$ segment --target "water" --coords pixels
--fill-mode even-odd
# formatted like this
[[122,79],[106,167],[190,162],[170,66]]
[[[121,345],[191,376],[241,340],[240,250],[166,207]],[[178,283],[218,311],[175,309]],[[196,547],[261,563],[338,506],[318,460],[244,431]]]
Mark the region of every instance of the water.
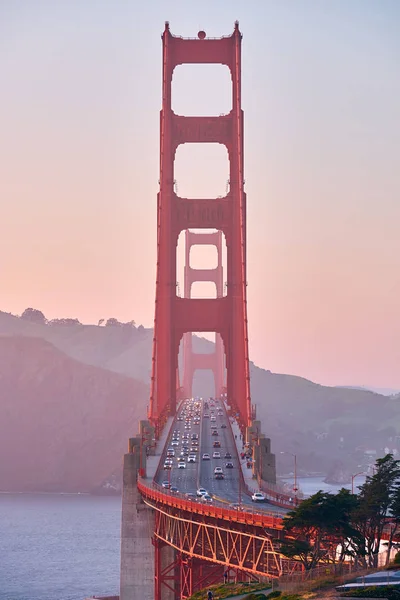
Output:
[[[351,490],[351,483],[345,484],[328,484],[323,482],[324,477],[309,477],[305,478],[298,478],[297,480],[299,488],[304,495],[305,496],[309,496],[314,494],[321,490],[325,492],[329,492],[336,494],[341,488],[345,488]],[[354,493],[358,493],[358,486],[362,485],[365,481],[365,475],[360,475],[354,478],[353,487],[354,485]],[[281,480],[293,487],[293,478],[284,478]]]
[[0,494],[0,600],[80,600],[95,594],[114,595],[119,593],[121,499],[117,497],[95,497],[83,495],[21,494]]
[[[81,600],[92,595],[117,595],[119,588],[121,499],[117,497],[95,497],[83,495],[21,494],[0,494],[0,600]],[[305,495],[311,495],[320,489],[335,493],[342,487],[352,488],[350,486],[330,485],[323,483],[323,477],[298,478],[300,488]],[[354,488],[364,482],[364,476],[355,478]],[[287,478],[287,482],[291,485],[294,479]]]

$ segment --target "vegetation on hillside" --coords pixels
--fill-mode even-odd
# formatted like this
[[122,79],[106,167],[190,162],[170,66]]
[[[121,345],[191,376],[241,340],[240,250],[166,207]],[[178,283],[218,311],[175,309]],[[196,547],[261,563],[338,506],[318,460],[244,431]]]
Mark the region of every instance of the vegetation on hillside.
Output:
[[328,493],[320,491],[301,502],[296,509],[288,513],[283,522],[286,538],[278,542],[282,553],[286,556],[301,562],[306,570],[312,569],[319,563],[340,563],[350,557],[367,567],[378,567],[378,554],[384,530],[390,520],[387,559],[388,564],[391,549],[400,524],[400,461],[394,459],[392,454],[387,454],[383,459],[377,459],[374,475],[367,477],[358,495],[350,493],[348,489],[342,489],[336,494]]
[[222,600],[230,597],[244,594],[257,592],[261,590],[266,590],[271,588],[271,585],[267,583],[249,582],[251,583],[234,583],[218,584],[209,586],[205,589],[195,592],[188,600],[204,600],[207,596],[207,591],[211,590],[215,600]]

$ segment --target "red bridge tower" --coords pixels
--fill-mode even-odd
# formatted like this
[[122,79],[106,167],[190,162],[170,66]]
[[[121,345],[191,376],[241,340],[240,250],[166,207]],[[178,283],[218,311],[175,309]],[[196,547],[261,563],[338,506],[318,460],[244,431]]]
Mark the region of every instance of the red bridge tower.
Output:
[[[233,35],[219,39],[209,39],[200,31],[197,39],[186,39],[171,35],[167,22],[163,35],[163,96],[160,120],[160,186],[157,205],[157,265],[156,296],[149,417],[158,430],[169,414],[174,414],[176,409],[178,356],[181,338],[189,332],[216,332],[217,350],[211,367],[214,372],[217,395],[223,387],[223,364],[217,344],[223,344],[227,375],[226,389],[229,403],[239,414],[242,426],[250,425],[251,414],[246,295],[246,197],[244,191],[243,152],[243,112],[241,108],[241,35],[237,21]],[[230,69],[232,80],[232,109],[228,115],[216,117],[188,117],[177,115],[171,109],[171,86],[174,67],[185,63],[224,64]],[[174,191],[174,157],[179,144],[200,142],[225,144],[230,164],[230,188],[226,196],[221,198],[191,199],[178,197]],[[177,297],[176,282],[177,278],[176,259],[178,237],[182,231],[186,231],[186,256],[194,243],[219,244],[218,239],[224,233],[227,247],[227,295],[222,295],[222,265],[212,274],[208,271],[193,271],[186,261],[185,278],[185,297]],[[195,299],[190,297],[190,285],[197,280],[216,281],[217,299]],[[183,387],[186,392],[190,391],[193,372],[201,362],[209,360],[191,352],[189,338],[184,338],[187,358]],[[216,229],[215,235],[195,234],[189,229]]]
[[[200,281],[215,282],[217,299],[223,297],[222,234],[219,230],[212,233],[196,233],[186,230],[185,235],[185,260],[184,283],[184,298],[191,298],[192,283]],[[185,333],[183,340],[183,398],[193,397],[192,389],[194,372],[199,369],[209,370],[213,372],[215,387],[215,395],[218,397],[227,392],[224,380],[224,374],[225,368],[223,343],[220,334],[216,333],[215,352],[206,354],[193,352],[192,343],[192,333]],[[190,249],[196,245],[214,245],[217,250],[218,261],[215,269],[195,269],[190,266]]]

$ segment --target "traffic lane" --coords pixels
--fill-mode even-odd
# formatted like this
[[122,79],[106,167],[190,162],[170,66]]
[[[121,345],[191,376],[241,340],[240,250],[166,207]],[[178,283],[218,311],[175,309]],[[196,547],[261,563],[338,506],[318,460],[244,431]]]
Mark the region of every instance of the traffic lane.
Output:
[[[172,486],[176,486],[180,492],[186,493],[195,491],[197,486],[198,472],[199,467],[197,457],[195,463],[188,463],[185,456],[185,469],[178,469],[178,458],[182,449],[185,444],[190,447],[192,433],[198,433],[199,427],[191,425],[190,429],[185,429],[185,421],[179,421],[176,419],[172,424],[167,440],[165,450],[172,448],[175,452],[175,456],[172,458],[173,462],[172,469],[165,469],[161,468],[159,476],[157,478],[157,483],[161,485],[163,481],[168,481]],[[177,446],[172,446],[172,438],[176,430],[179,434],[179,442]],[[186,404],[184,402],[176,416],[181,417]],[[183,435],[187,433],[189,437],[188,441],[183,440]]]
[[[212,459],[208,461],[202,460],[200,467],[200,478],[201,486],[205,488],[211,493],[221,498],[231,501],[237,501],[239,489],[239,481],[234,469],[225,469],[225,463],[229,460],[224,458],[224,454],[229,451],[232,455],[232,436],[229,435],[228,425],[223,417],[217,417],[216,421],[212,422],[208,419],[203,419],[202,454],[208,453]],[[220,480],[216,479],[214,473],[214,467],[221,466],[224,474],[224,479]],[[211,426],[216,424],[217,428],[218,436],[213,436]],[[217,459],[212,458],[213,452],[219,452],[221,457]],[[221,448],[214,448],[214,441],[220,442]],[[227,429],[221,429],[221,424],[225,422],[227,425]]]
[[[210,492],[216,496],[230,503],[234,503],[239,502],[252,510],[266,510],[269,512],[282,512],[282,509],[268,503],[254,503],[244,488],[240,475],[241,461],[237,453],[236,444],[232,430],[225,410],[223,407],[224,415],[221,417],[217,416],[216,421],[212,423],[210,419],[203,419],[202,453],[207,452],[212,458],[212,453],[216,450],[221,452],[222,458],[227,451],[232,455],[233,459],[212,459],[209,461],[202,461],[200,467],[200,476],[201,486],[206,488]],[[222,466],[224,474],[224,480],[216,480],[213,472],[215,466]],[[217,425],[218,436],[212,436],[211,424]],[[233,463],[234,469],[225,469],[225,463],[229,461]],[[221,448],[213,448],[213,442],[218,439],[221,443]],[[226,423],[226,428],[221,428],[222,423]]]

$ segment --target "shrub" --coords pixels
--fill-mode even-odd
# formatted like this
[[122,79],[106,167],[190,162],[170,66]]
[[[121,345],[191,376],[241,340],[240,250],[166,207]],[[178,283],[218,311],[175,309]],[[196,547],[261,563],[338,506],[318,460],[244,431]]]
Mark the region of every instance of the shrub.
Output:
[[276,590],[272,592],[268,595],[268,598],[276,598],[281,596],[282,594],[283,593],[279,590]]
[[397,565],[400,564],[400,552],[397,552],[394,558],[393,563]]
[[397,600],[399,597],[399,590],[392,586],[372,586],[359,588],[339,593],[341,597],[350,597],[373,598],[386,598],[389,600]]

